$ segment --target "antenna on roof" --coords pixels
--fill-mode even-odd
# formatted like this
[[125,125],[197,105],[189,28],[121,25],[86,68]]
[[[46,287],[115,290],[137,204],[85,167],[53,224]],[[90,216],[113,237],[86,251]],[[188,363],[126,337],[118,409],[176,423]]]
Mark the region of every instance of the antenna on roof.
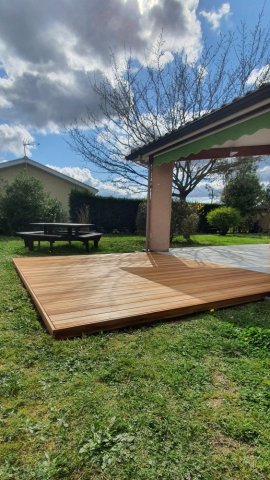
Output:
[[41,144],[33,141],[28,141],[24,140],[23,143],[24,153],[24,157],[28,156],[26,154],[26,148],[30,146],[38,146]]

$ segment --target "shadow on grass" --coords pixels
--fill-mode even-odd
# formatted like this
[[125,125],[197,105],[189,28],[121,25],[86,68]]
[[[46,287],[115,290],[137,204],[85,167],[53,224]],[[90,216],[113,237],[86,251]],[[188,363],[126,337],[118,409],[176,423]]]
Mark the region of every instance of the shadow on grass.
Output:
[[17,241],[18,239],[18,237],[14,236],[9,236],[8,234],[8,236],[1,234],[0,235],[0,242],[14,241],[12,240]]
[[18,249],[18,254],[22,256],[35,257],[44,256],[48,256],[52,257],[57,256],[62,256],[85,255],[89,255],[97,253],[103,253],[94,248],[89,247],[89,252],[86,251],[85,248],[80,245],[58,245],[53,248],[52,252],[49,247],[45,246],[39,247],[41,248],[35,247],[33,251],[29,251],[23,248]]
[[209,246],[213,245],[213,242],[205,243],[200,243],[199,241],[195,241],[191,239],[189,240],[178,240],[176,239],[171,242],[170,248],[179,248],[179,247],[183,248],[188,247],[196,247]]
[[[80,242],[71,244],[71,245],[63,243],[64,244],[58,244],[54,246],[53,251],[51,251],[49,245],[44,244],[39,247],[35,245],[33,251],[31,251],[23,245],[23,242],[18,242],[17,238],[11,239],[9,236],[8,242],[10,242],[10,250],[7,245],[6,253],[12,256],[31,257],[42,257],[47,256],[51,257],[56,256],[84,255],[89,255],[97,253],[103,253],[96,248],[89,246],[89,252],[86,252],[85,248]],[[6,239],[1,238],[0,241],[7,243]]]
[[269,313],[270,309],[270,302],[266,301],[260,301],[254,303],[246,304],[241,306],[237,306],[219,310],[218,309],[215,313],[216,318],[222,322],[229,323],[240,328],[259,327],[265,329],[270,329],[270,317]]

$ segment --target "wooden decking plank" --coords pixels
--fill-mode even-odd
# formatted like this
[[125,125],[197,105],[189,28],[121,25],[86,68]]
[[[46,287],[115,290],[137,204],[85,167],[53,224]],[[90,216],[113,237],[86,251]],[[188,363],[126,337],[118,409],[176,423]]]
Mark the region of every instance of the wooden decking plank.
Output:
[[53,334],[55,329],[55,328],[50,318],[47,314],[44,307],[31,287],[31,283],[27,281],[25,277],[24,276],[22,269],[19,268],[13,260],[13,262],[16,268],[18,274],[28,291],[29,292],[34,303],[49,332],[49,333]]
[[204,285],[198,285],[191,293],[186,292],[186,285],[179,284],[179,289],[177,283],[173,288],[158,286],[148,291],[142,288],[134,292],[135,289],[127,291],[120,296],[115,291],[115,294],[108,294],[108,296],[104,298],[103,291],[98,295],[91,295],[87,298],[83,297],[75,297],[70,300],[66,299],[61,301],[58,300],[50,302],[50,311],[56,310],[57,308],[71,311],[69,308],[83,306],[93,307],[94,304],[101,304],[102,306],[121,305],[125,296],[130,306],[130,301],[136,301],[151,298],[157,298],[163,301],[163,297],[179,297],[179,293],[181,294],[181,298],[185,296],[188,298],[195,295],[213,295],[217,291],[217,295],[221,295],[220,288],[221,286],[223,292],[229,289],[243,289],[246,291],[249,286],[252,291],[260,291],[262,288],[265,289],[265,282],[253,284],[252,279],[243,286],[242,282],[240,277],[239,281],[227,282],[226,286],[216,279],[215,283],[210,285],[209,291],[208,292]]
[[72,336],[72,332],[76,331],[76,329],[81,329],[81,333],[89,330],[94,332],[100,330],[104,330],[114,328],[122,328],[145,323],[149,323],[155,321],[170,319],[194,313],[227,306],[231,306],[259,300],[262,298],[261,294],[257,295],[238,297],[234,299],[229,299],[219,300],[215,302],[207,303],[190,304],[184,307],[183,306],[176,308],[149,312],[137,313],[134,315],[129,314],[128,316],[119,317],[115,316],[106,317],[106,322],[100,318],[94,318],[84,323],[82,321],[61,323],[60,328],[56,328],[54,332],[60,332],[61,337],[61,331],[66,331],[70,330],[70,336]]
[[256,291],[254,292],[250,290],[247,295],[247,291],[229,291],[228,295],[218,296],[205,295],[198,298],[194,297],[189,299],[176,299],[169,302],[164,301],[156,302],[145,302],[147,303],[140,302],[140,306],[120,307],[118,307],[112,310],[108,309],[92,309],[82,312],[78,315],[72,313],[61,316],[57,316],[51,315],[51,319],[55,325],[57,324],[60,326],[63,321],[75,322],[79,319],[80,324],[90,322],[96,319],[104,320],[111,318],[122,318],[128,316],[132,316],[144,313],[163,311],[170,310],[173,308],[183,308],[191,304],[195,305],[209,303],[207,304],[212,304],[219,300],[222,301],[228,299],[233,299],[238,297],[255,295],[263,293],[263,297],[266,292]]
[[241,303],[261,298],[270,291],[270,275],[245,270],[190,260],[183,260],[170,255],[158,254],[134,253],[132,254],[118,254],[64,257],[19,258],[14,260],[17,271],[29,292],[49,331],[57,337],[63,337],[81,333],[120,327],[174,317],[202,310],[214,305],[223,306]]
[[[132,304],[140,302],[140,304],[148,302],[149,304],[149,295],[142,292],[138,295],[134,292],[121,297],[121,300],[113,296],[104,301],[104,296],[95,297],[93,298],[89,297],[88,301],[78,298],[73,299],[69,301],[60,302],[54,303],[52,301],[45,311],[50,315],[67,314],[72,314],[72,311],[78,313],[78,316],[83,315],[83,311],[91,309],[92,312],[94,308],[107,308],[109,311],[113,306],[115,310],[123,304],[123,299],[132,309]],[[151,293],[151,301],[158,300],[156,303],[163,303],[165,299],[171,299],[178,298],[178,302],[198,296],[202,298],[209,296],[213,297],[214,293],[220,298],[220,289],[215,286],[215,290],[212,289],[210,292],[204,292],[203,286],[191,295],[181,291],[181,299],[179,299],[179,292],[170,291],[166,293],[160,288],[156,293],[153,289]],[[227,294],[229,291],[231,296],[235,290],[240,293],[245,292],[247,293],[247,289],[245,286],[242,290],[235,284],[230,288],[223,289]],[[259,293],[263,290],[265,293],[265,286],[263,283],[263,287],[260,285],[250,286],[250,293]]]
[[[156,312],[153,314],[142,315],[134,317],[130,317],[122,319],[109,320],[105,322],[94,322],[83,325],[68,325],[64,328],[62,325],[61,329],[55,329],[53,334],[57,339],[72,337],[86,333],[94,333],[100,331],[110,330],[134,326],[138,326],[159,321],[169,320],[188,315],[208,310],[210,306],[205,304],[203,305],[192,305],[183,309],[173,310],[172,312],[166,311],[166,317],[163,312]],[[261,300],[262,295],[250,296],[248,300],[246,296],[242,298],[220,302],[211,305],[212,308],[219,308],[238,305],[249,302]]]
[[[79,302],[89,303],[89,299],[99,302],[105,299],[121,299],[122,303],[125,298],[127,302],[134,297],[138,298],[144,295],[151,296],[155,294],[166,295],[172,292],[176,295],[183,294],[186,292],[190,295],[198,294],[202,291],[209,289],[211,292],[214,282],[214,289],[217,288],[223,290],[230,285],[237,287],[237,283],[228,281],[226,286],[219,280],[215,278],[212,283],[205,283],[204,285],[198,286],[194,289],[192,289],[192,285],[186,284],[186,285],[175,283],[174,287],[166,286],[158,283],[152,287],[148,289],[143,285],[140,286],[136,285],[136,291],[134,287],[125,287],[113,290],[107,289],[89,289],[78,291],[67,290],[68,294],[60,293],[55,295],[51,294],[42,295],[37,293],[39,297],[44,303],[50,301],[50,305],[56,305],[70,301],[70,303],[78,301]],[[246,278],[245,289],[249,287],[254,288],[254,284],[250,279],[248,282]],[[257,285],[262,285],[265,289],[265,283],[256,282]],[[243,278],[242,280],[240,276],[239,281],[239,285],[242,285]]]
[[[113,314],[114,317],[125,317],[129,314],[135,315],[138,313],[145,313],[168,309],[188,306],[190,303],[197,304],[209,303],[230,298],[237,298],[247,293],[245,289],[239,289],[231,288],[225,290],[221,295],[219,289],[209,293],[202,294],[198,296],[181,296],[180,299],[178,295],[171,296],[169,302],[167,295],[157,299],[140,300],[139,305],[136,303],[128,303],[128,305],[124,305],[119,303],[115,306]],[[108,318],[111,314],[111,309],[109,305],[105,307],[99,306],[93,306],[88,309],[80,311],[73,311],[57,314],[50,314],[51,321],[55,324],[59,324],[66,321],[76,321],[80,318],[80,322],[89,322],[97,315],[102,315],[104,319]],[[261,293],[262,289],[250,289],[249,294],[257,294]]]
[[[73,275],[76,276],[76,283],[79,289],[84,282],[88,284],[90,280],[94,280],[97,283],[99,279],[103,279],[103,285],[107,285],[111,288],[118,288],[119,283],[129,284],[133,284],[134,280],[133,276],[136,276],[137,281],[154,282],[165,280],[170,280],[170,281],[173,286],[173,281],[178,279],[185,275],[186,277],[185,281],[188,283],[192,283],[196,278],[196,281],[205,280],[209,275],[209,278],[220,277],[243,276],[243,270],[237,269],[223,269],[222,271],[218,269],[209,272],[209,270],[201,271],[199,267],[198,267],[197,271],[184,270],[179,267],[178,272],[177,271],[172,274],[171,269],[154,274],[149,271],[139,272],[121,272],[121,277],[119,278],[119,270],[117,271],[118,275],[111,276],[106,274],[106,270],[102,275],[85,275],[84,278],[80,277],[75,270]],[[48,288],[48,290],[53,289],[58,285],[63,289],[74,285],[74,278],[66,279],[66,275],[56,277],[53,286],[49,275],[44,275],[44,278],[35,279],[37,278],[29,274],[25,275],[25,279],[29,275],[31,278],[31,282],[37,289],[40,288],[44,291],[44,289]],[[252,276],[253,272],[247,271],[247,277]],[[111,282],[115,279],[119,279],[118,284],[113,283]],[[168,279],[168,274],[170,274],[170,278]],[[261,275],[268,275],[266,274],[258,274]]]
[[[192,286],[194,283],[198,285],[202,283],[206,284],[208,280],[212,284],[215,279],[224,284],[226,280],[230,281],[232,275],[227,272],[222,276],[213,274],[210,278],[206,275],[195,278],[190,278],[184,283],[180,276],[169,279],[165,277],[156,277],[153,279],[144,279],[140,277],[136,278],[136,282],[130,278],[125,281],[114,283],[114,280],[111,281],[107,279],[102,282],[102,291],[116,292],[122,292],[126,290],[132,290],[133,285],[136,284],[138,289],[145,288],[150,291],[154,285],[161,285],[165,288],[177,289],[182,286]],[[73,293],[82,291],[82,289],[86,291],[91,289],[90,282],[82,282],[78,279],[77,282],[65,283],[61,279],[56,281],[55,285],[47,284],[42,289],[42,285],[31,282],[31,284],[39,294],[51,294],[55,296],[72,289]],[[234,280],[243,279],[243,276],[234,273]],[[99,279],[96,280],[96,284],[94,284],[95,280],[93,278],[92,283],[93,288],[99,284]],[[247,275],[245,283],[252,282],[252,278]],[[259,281],[259,277],[252,277],[256,280]],[[31,277],[24,277],[27,278],[31,279]],[[187,272],[185,275],[189,275]]]

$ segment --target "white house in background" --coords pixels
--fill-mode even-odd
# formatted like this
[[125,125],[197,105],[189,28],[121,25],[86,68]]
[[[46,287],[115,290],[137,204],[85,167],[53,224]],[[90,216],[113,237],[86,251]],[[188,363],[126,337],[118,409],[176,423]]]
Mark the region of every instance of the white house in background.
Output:
[[53,197],[60,201],[67,212],[69,211],[69,193],[74,189],[91,192],[94,196],[98,191],[98,190],[86,184],[74,179],[55,170],[30,159],[26,155],[25,157],[15,160],[8,161],[0,163],[0,187],[3,180],[6,183],[11,183],[22,171],[26,171],[31,176],[41,181],[46,192],[47,192]]

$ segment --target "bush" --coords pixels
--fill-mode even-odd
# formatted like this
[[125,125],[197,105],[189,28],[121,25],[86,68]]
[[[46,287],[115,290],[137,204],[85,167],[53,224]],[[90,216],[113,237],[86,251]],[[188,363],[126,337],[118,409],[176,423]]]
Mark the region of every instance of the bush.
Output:
[[91,223],[90,214],[90,206],[88,205],[82,205],[77,212],[77,217],[78,223]]
[[136,218],[136,233],[140,235],[145,235],[146,231],[146,227],[147,207],[147,202],[145,201],[143,201],[139,204],[138,209],[138,210]]
[[199,217],[197,213],[191,213],[190,215],[183,219],[182,226],[182,233],[183,237],[187,240],[190,240],[190,236],[196,233],[198,228],[199,221]]
[[64,213],[62,205],[55,199],[46,194],[43,186],[41,182],[35,178],[30,176],[25,172],[18,175],[13,182],[2,189],[0,200],[0,214],[1,230],[5,233],[11,234],[28,226],[30,222],[49,221],[59,221],[64,219]]
[[236,208],[228,207],[221,207],[211,211],[207,215],[207,220],[211,226],[217,229],[221,235],[226,235],[230,228],[236,227],[240,224],[241,220],[240,212]]
[[68,220],[68,216],[66,211],[65,211],[61,202],[54,198],[50,196],[45,194],[45,199],[43,207],[43,220],[47,222],[64,222]]
[[211,204],[207,203],[201,205],[201,208],[199,212],[197,212],[199,215],[198,233],[213,233],[214,229],[210,226],[207,220],[207,214],[211,211],[215,209],[220,207],[220,204]]
[[198,228],[199,220],[199,215],[201,208],[201,204],[192,203],[188,203],[182,200],[173,202],[172,206],[171,227],[171,241],[174,234],[182,234],[186,240],[189,240],[191,235],[196,233]]

